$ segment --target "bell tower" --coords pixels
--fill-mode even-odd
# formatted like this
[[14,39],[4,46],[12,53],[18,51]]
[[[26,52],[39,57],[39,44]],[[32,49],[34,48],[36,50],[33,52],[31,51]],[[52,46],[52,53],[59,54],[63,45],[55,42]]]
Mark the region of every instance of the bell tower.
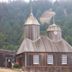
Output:
[[61,40],[62,36],[61,28],[57,25],[55,24],[54,15],[53,18],[53,24],[51,26],[50,24],[47,30],[49,38],[54,41],[58,41]]
[[40,25],[36,18],[34,17],[32,12],[31,12],[27,20],[24,25],[24,38],[28,38],[32,40],[35,40],[39,38],[40,36]]
[[34,16],[32,10],[32,1],[30,0],[30,14],[27,20],[24,25],[24,38],[28,38],[32,40],[37,40],[40,36],[40,25],[38,21]]

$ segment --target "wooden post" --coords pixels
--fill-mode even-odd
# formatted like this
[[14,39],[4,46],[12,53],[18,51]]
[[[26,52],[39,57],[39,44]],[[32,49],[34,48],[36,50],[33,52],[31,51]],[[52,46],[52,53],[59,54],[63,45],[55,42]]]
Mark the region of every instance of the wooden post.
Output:
[[25,52],[25,68],[27,65],[27,54]]
[[7,67],[7,60],[8,58],[6,56],[5,61],[5,67]]

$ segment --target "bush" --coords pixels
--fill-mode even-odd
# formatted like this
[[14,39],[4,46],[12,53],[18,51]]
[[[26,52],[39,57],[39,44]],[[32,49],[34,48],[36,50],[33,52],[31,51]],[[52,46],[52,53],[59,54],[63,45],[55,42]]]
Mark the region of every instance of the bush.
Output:
[[20,68],[22,67],[18,64],[16,64],[12,67],[16,68]]

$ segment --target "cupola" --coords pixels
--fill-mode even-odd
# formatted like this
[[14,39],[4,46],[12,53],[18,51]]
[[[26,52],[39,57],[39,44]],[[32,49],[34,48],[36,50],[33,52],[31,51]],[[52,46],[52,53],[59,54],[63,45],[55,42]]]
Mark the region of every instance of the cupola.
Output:
[[54,41],[58,41],[61,40],[62,36],[61,29],[58,25],[54,24],[51,25],[50,24],[47,30],[49,38]]

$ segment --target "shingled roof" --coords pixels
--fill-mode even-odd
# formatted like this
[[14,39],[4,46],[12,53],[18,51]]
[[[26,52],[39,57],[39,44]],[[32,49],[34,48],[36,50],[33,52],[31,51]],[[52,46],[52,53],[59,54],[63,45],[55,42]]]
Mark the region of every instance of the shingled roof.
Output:
[[48,31],[61,31],[61,28],[57,25],[56,24],[52,24],[51,26],[50,24],[47,30]]
[[17,53],[18,54],[20,54],[24,52],[72,52],[72,47],[63,39],[62,39],[59,41],[55,42],[50,39],[46,36],[41,36],[41,38],[36,41],[35,42],[29,39],[24,39],[24,40],[21,45]]
[[35,24],[36,25],[40,25],[37,19],[34,17],[32,11],[26,22],[25,21],[25,25],[30,25]]

